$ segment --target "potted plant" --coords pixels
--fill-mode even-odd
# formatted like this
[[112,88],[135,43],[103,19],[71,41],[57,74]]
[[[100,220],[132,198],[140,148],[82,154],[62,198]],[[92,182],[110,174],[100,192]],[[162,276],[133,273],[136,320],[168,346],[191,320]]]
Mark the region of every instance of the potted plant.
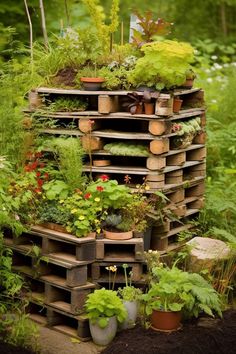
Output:
[[44,200],[44,202],[40,204],[39,208],[38,209],[39,221],[40,225],[49,229],[60,232],[67,233],[66,226],[65,226],[68,221],[69,220],[71,215],[69,211],[62,207],[62,205],[56,200]]
[[184,84],[182,86],[186,88],[191,89],[193,86],[194,80],[196,77],[196,75],[192,69],[188,69],[186,72],[186,78]]
[[118,210],[117,209],[115,213],[108,214],[106,218],[103,223],[103,231],[105,238],[111,239],[114,240],[125,240],[129,239],[133,237],[132,223],[130,219],[125,218],[122,214],[122,209]]
[[171,268],[163,266],[158,266],[151,269],[152,276],[148,292],[141,296],[146,305],[146,314],[150,316],[151,325],[154,330],[170,331],[179,329],[182,316],[191,317],[193,316],[198,317],[200,313],[204,312],[210,316],[214,316],[213,312],[216,312],[221,317],[221,308],[219,295],[207,281],[203,277],[198,274],[185,272],[179,269],[175,265]]
[[102,85],[105,81],[106,80],[102,77],[99,77],[97,74],[97,67],[95,63],[94,69],[88,66],[83,68],[84,69],[79,70],[76,76],[76,82],[78,86],[82,85],[85,91],[86,90],[91,91],[95,91],[100,90]]
[[121,300],[118,296],[116,291],[106,289],[102,288],[94,291],[93,293],[89,294],[85,303],[85,309],[89,319],[89,325],[92,338],[94,342],[99,345],[106,345],[110,343],[116,335],[117,329],[117,322],[121,323],[125,320],[127,316],[127,312],[124,305]]
[[183,100],[181,100],[179,96],[175,96],[173,102],[173,112],[175,113],[179,113],[180,110],[183,102]]
[[128,277],[127,272],[128,264],[123,264],[123,266],[125,277],[125,287],[121,288],[118,288],[118,294],[122,299],[124,305],[127,311],[127,317],[123,323],[120,326],[121,329],[129,329],[134,327],[135,325],[138,313],[138,303],[140,296],[142,293],[141,289],[133,287],[132,284],[132,272],[130,272],[130,279],[128,282]]

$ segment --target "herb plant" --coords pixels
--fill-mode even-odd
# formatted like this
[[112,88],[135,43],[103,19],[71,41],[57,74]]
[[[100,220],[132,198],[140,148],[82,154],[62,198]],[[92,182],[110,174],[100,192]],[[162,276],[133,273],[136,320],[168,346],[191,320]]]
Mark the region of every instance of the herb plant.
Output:
[[77,98],[59,98],[52,102],[51,102],[47,109],[48,110],[52,112],[61,112],[66,111],[64,112],[82,111],[86,110],[87,106],[87,102],[81,100]]

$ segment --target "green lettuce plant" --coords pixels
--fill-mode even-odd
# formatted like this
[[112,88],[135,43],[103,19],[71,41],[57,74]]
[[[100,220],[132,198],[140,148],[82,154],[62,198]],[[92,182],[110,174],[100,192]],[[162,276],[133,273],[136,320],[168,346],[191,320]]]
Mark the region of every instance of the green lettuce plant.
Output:
[[85,305],[86,312],[88,316],[92,323],[96,323],[98,320],[98,324],[101,328],[105,328],[108,324],[109,318],[115,316],[117,317],[118,322],[122,323],[127,317],[127,312],[121,300],[118,296],[116,291],[111,290],[107,290],[103,287],[102,289],[96,290],[92,293],[88,295]]
[[138,59],[135,67],[128,75],[128,80],[135,86],[146,85],[149,87],[155,87],[158,91],[165,88],[168,89],[181,85],[185,82],[187,69],[190,69],[190,64],[194,58],[193,54],[194,50],[191,45],[183,42],[179,42],[171,40],[165,40],[148,43],[142,46],[141,50],[144,54],[144,57]]

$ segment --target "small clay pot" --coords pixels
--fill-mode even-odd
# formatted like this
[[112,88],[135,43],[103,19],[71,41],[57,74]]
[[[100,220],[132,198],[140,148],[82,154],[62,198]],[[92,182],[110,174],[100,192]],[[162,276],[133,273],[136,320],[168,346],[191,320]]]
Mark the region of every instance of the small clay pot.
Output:
[[85,77],[81,77],[80,80],[83,84],[83,86],[84,90],[91,91],[97,91],[101,89],[102,83],[106,80],[103,78],[97,77],[91,78]]
[[153,115],[154,113],[154,103],[144,103],[144,108],[146,116],[147,115]]
[[193,87],[194,79],[189,79],[191,78],[187,79],[186,80],[185,82],[182,86],[189,89],[191,89]]
[[183,100],[176,98],[174,98],[173,105],[173,112],[175,113],[179,113],[180,110],[183,102]]
[[163,311],[153,310],[152,314],[151,315],[151,328],[158,331],[174,331],[179,329],[180,327],[181,315],[181,311],[174,311],[176,312],[170,311]]
[[93,160],[93,166],[99,167],[103,167],[111,165],[111,161],[109,160]]
[[45,222],[40,225],[41,226],[46,228],[57,232],[68,233],[65,226],[51,222]]
[[103,230],[103,231],[105,238],[113,240],[127,240],[132,238],[133,236],[133,231],[121,232],[112,232],[114,231]]

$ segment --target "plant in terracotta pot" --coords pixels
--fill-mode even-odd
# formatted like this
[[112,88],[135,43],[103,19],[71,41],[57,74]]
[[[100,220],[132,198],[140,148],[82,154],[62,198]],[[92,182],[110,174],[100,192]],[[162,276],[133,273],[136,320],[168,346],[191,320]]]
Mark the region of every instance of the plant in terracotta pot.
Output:
[[132,272],[130,272],[130,279],[128,279],[127,271],[128,265],[129,264],[123,264],[123,266],[125,277],[125,287],[121,288],[118,288],[118,293],[122,300],[126,308],[128,315],[125,321],[121,324],[120,328],[123,329],[133,328],[135,325],[138,313],[138,305],[139,299],[142,293],[141,289],[133,287],[132,284]]
[[82,82],[82,84],[84,90],[92,91],[96,91],[101,89],[101,87],[105,80],[103,77],[99,77],[98,74],[97,66],[95,63],[94,67],[88,66],[83,68],[79,70],[78,71],[77,75],[75,80],[77,85],[80,87]]
[[191,317],[198,317],[201,312],[205,313],[211,316],[214,316],[214,312],[220,316],[221,316],[221,305],[219,295],[207,281],[203,277],[198,274],[185,272],[174,266],[170,268],[162,266],[151,268],[152,278],[148,292],[141,296],[146,305],[146,314],[150,316],[151,325],[154,330],[170,331],[179,329],[182,316]]
[[71,215],[69,211],[67,209],[63,208],[61,204],[56,200],[43,200],[45,201],[39,205],[38,212],[39,223],[43,226],[50,229],[61,232],[67,232],[65,225],[70,219]]
[[193,85],[194,81],[196,77],[196,75],[192,69],[191,68],[187,70],[186,73],[186,79],[183,85],[182,86],[186,88],[191,89]]
[[91,335],[94,342],[99,345],[106,345],[110,343],[116,335],[117,327],[117,323],[121,323],[125,320],[127,316],[127,312],[124,305],[121,300],[118,296],[116,291],[106,289],[102,288],[94,291],[93,293],[89,294],[85,303],[85,309],[89,319],[89,323]]

